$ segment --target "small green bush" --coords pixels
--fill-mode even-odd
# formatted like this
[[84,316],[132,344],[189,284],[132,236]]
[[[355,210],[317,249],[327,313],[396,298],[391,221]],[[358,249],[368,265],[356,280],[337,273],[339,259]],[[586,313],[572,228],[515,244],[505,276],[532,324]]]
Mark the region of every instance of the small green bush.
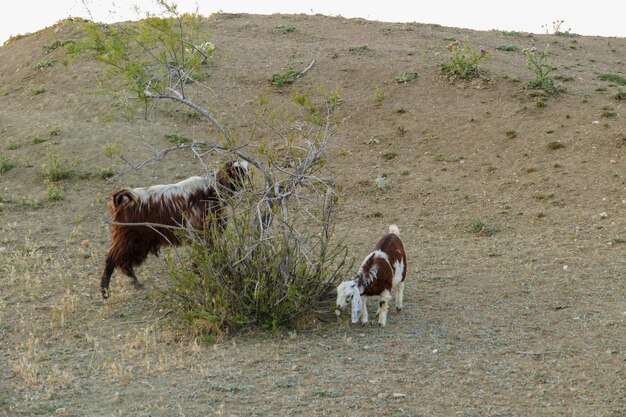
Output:
[[116,166],[117,165],[113,164],[108,167],[104,168],[100,168],[98,171],[98,177],[103,180],[107,180],[115,176],[116,174]]
[[174,133],[170,134],[166,134],[165,137],[170,141],[168,142],[179,144],[179,145],[184,144],[191,143],[192,141],[191,139],[183,135],[175,134],[177,133]]
[[495,227],[490,225],[479,219],[476,220],[469,224],[466,229],[467,232],[470,233],[488,237],[494,235],[498,231]]
[[295,31],[295,27],[291,25],[279,25],[281,26],[276,26],[276,28],[280,33],[285,34],[290,33]]
[[288,244],[280,228],[269,230],[268,235],[261,240],[254,225],[254,213],[248,211],[231,217],[225,230],[221,233],[213,229],[207,230],[205,235],[195,240],[191,246],[189,259],[180,264],[171,259],[168,272],[171,285],[164,292],[165,298],[195,330],[203,334],[220,334],[254,326],[272,330],[282,327],[288,327],[303,319],[318,314],[332,314],[334,299],[331,293],[340,280],[345,279],[352,265],[347,262],[346,249],[344,245],[330,246],[319,236],[311,235],[313,240],[308,241],[306,255],[291,239]]
[[556,69],[553,64],[547,61],[549,54],[548,45],[544,51],[538,52],[536,48],[524,49],[523,53],[525,54],[527,67],[534,73],[535,79],[528,82],[527,88],[532,89],[540,89],[549,94],[555,93],[556,89],[554,85],[554,81],[548,75]]
[[8,172],[10,169],[14,168],[15,164],[11,159],[0,154],[0,174]]
[[77,164],[76,162],[73,163],[65,159],[61,159],[60,157],[55,154],[48,154],[48,161],[42,165],[42,172],[45,178],[50,181],[54,182],[69,178],[74,175]]
[[626,77],[616,74],[610,74],[606,73],[608,74],[601,74],[597,77],[601,80],[611,82],[622,86],[626,85]]
[[272,74],[270,80],[273,85],[279,86],[283,86],[287,84],[293,83],[301,74],[301,72],[293,70],[289,70],[284,73],[276,73]]
[[548,143],[547,146],[550,150],[555,150],[565,148],[565,145],[559,141],[552,141]]
[[372,50],[366,45],[362,45],[358,46],[355,46],[349,47],[349,52],[360,54],[367,53],[365,52],[369,52]]
[[450,54],[450,58],[448,62],[441,64],[441,70],[450,77],[468,80],[479,77],[479,62],[487,56],[487,51],[482,46],[475,50],[466,39],[462,44],[458,39],[446,46]]
[[392,160],[396,158],[397,154],[397,152],[390,151],[388,152],[387,152],[382,155],[384,159],[388,160]]
[[409,81],[411,81],[417,78],[417,73],[414,72],[404,71],[399,75],[394,77],[394,81],[397,83],[405,83]]
[[48,200],[51,201],[60,201],[64,199],[64,195],[62,187],[57,186],[53,183],[49,183],[47,188],[47,192]]
[[53,60],[43,59],[39,61],[35,66],[36,69],[40,69],[49,67],[53,66],[56,62],[56,60]]

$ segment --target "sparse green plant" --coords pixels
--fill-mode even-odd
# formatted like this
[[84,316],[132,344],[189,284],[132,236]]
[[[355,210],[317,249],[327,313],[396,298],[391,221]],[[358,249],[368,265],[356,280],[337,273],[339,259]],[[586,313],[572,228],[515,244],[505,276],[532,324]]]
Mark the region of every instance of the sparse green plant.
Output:
[[560,75],[558,75],[553,78],[556,80],[557,80],[565,82],[569,82],[574,81],[575,78],[572,76]]
[[548,94],[552,94],[556,92],[553,79],[547,76],[556,69],[553,64],[547,61],[550,54],[549,49],[549,45],[547,45],[544,51],[538,52],[535,47],[524,49],[523,52],[526,57],[526,65],[535,74],[535,79],[528,82],[527,88],[532,89],[541,89]]
[[61,134],[61,130],[59,126],[54,125],[50,127],[48,131],[48,135],[51,137],[57,136]]
[[541,97],[537,100],[536,105],[539,108],[544,108],[547,106],[547,102],[545,98],[546,97]]
[[551,200],[555,198],[555,194],[553,193],[541,193],[541,192],[534,195],[534,198],[539,201],[544,201]]
[[517,45],[513,44],[504,44],[496,47],[495,49],[510,52],[515,52],[519,51],[519,47]]
[[38,95],[42,94],[46,91],[45,87],[41,86],[39,87],[37,87],[31,90],[34,95]]
[[606,74],[601,74],[598,76],[598,80],[611,82],[617,85],[625,86],[626,84],[626,77],[616,74],[604,73]]
[[551,28],[552,32],[550,33],[550,29],[547,24],[542,26],[546,34],[551,34],[558,36],[575,36],[577,35],[571,33],[571,27],[564,31],[562,30],[561,29],[565,21],[563,20],[557,20],[552,22]]
[[33,134],[32,134],[29,139],[30,139],[30,143],[34,145],[39,144],[45,142],[45,140],[42,135],[41,132],[37,132]]
[[505,132],[507,133],[506,134],[507,138],[512,139],[516,138],[517,136],[517,132],[513,130],[509,130]]
[[366,215],[365,218],[369,219],[374,218],[381,218],[383,217],[383,213],[379,211],[376,211],[372,213]]
[[53,153],[49,153],[47,162],[42,165],[42,173],[47,180],[54,182],[69,178],[75,174],[75,170],[79,162],[72,162],[66,159],[62,159],[57,155]]
[[270,80],[272,84],[280,87],[294,82],[301,74],[301,72],[291,69],[283,73],[275,73],[271,75]]
[[39,61],[35,66],[36,69],[41,69],[53,66],[56,62],[56,60],[43,59]]
[[189,138],[183,135],[181,135],[176,133],[173,133],[169,134],[165,134],[165,137],[170,141],[168,142],[174,143],[179,145],[183,144],[192,143],[193,141]]
[[463,157],[458,157],[448,156],[441,154],[439,154],[434,157],[434,161],[439,162],[457,162],[464,159]]
[[549,143],[548,141],[547,147],[551,150],[555,150],[565,148],[565,146],[562,142],[558,141],[550,141]]
[[61,46],[62,46],[62,42],[59,40],[55,40],[55,41],[49,44],[46,44],[42,46],[42,48],[43,52],[47,54],[51,52]]
[[104,151],[105,149],[105,155],[109,158],[111,158],[116,155],[120,155],[121,153],[121,149],[119,145],[110,143],[106,143],[105,146]]
[[105,168],[100,168],[98,171],[98,177],[103,180],[107,180],[115,176],[116,174],[117,168],[115,164],[112,164]]
[[605,105],[602,109],[603,110],[602,115],[602,117],[609,118],[613,118],[617,116],[617,114],[614,108],[615,107],[613,107],[609,105]]
[[482,236],[489,237],[493,235],[499,231],[495,227],[491,225],[486,223],[480,219],[476,219],[466,227],[466,232]]
[[12,159],[9,158],[0,154],[0,174],[6,173],[10,170],[15,167],[15,164]]
[[378,104],[382,104],[382,103],[386,98],[387,97],[384,91],[381,87],[377,86],[374,93],[374,98],[377,103]]
[[417,73],[414,72],[404,71],[402,73],[394,77],[394,81],[397,83],[406,83],[413,80],[417,78]]
[[422,142],[426,143],[435,141],[439,139],[439,136],[433,133],[426,133],[422,139]]
[[397,154],[396,152],[390,151],[388,152],[387,152],[382,155],[384,159],[388,160],[392,160],[396,158]]
[[616,237],[612,239],[612,243],[615,244],[626,244],[626,239],[620,237]]
[[392,28],[388,27],[385,27],[380,29],[381,33],[386,34],[390,34],[392,32]]
[[31,196],[26,196],[21,198],[18,204],[19,206],[24,207],[28,207],[35,210],[40,209],[44,206],[43,205],[42,202],[35,198]]
[[487,171],[490,173],[494,173],[497,169],[495,166],[491,166],[491,165],[487,167]]
[[441,64],[442,71],[452,78],[458,78],[466,80],[470,80],[479,77],[479,62],[488,55],[486,49],[481,46],[477,49],[471,46],[467,39],[462,42],[456,40],[448,45],[447,48],[450,53],[450,58],[448,62]]
[[385,137],[384,136],[376,135],[378,136],[374,136],[364,141],[365,144],[372,145],[372,144],[377,145],[382,143],[385,141]]
[[55,185],[53,182],[48,182],[47,188],[47,192],[48,200],[51,201],[59,201],[64,199],[64,195],[63,188],[60,186]]
[[4,97],[4,96],[8,96],[11,92],[11,90],[9,88],[5,87],[1,89],[0,95]]
[[276,28],[280,33],[285,34],[289,33],[294,32],[296,28],[294,26],[290,25],[278,25],[280,26],[276,26]]
[[349,47],[349,52],[360,54],[367,53],[365,52],[369,52],[372,50],[366,45],[361,45],[357,46],[353,46]]

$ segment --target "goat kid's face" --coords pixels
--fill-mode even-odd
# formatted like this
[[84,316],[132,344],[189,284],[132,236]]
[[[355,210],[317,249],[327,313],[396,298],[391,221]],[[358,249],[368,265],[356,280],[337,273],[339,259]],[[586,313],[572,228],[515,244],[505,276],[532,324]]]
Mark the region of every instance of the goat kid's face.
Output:
[[339,317],[341,307],[342,309],[349,304],[351,304],[351,319],[352,323],[356,323],[358,321],[362,314],[363,303],[360,294],[360,290],[358,286],[357,281],[353,280],[353,281],[342,282],[337,288],[337,302],[336,300],[337,308],[336,313]]
[[342,309],[352,302],[352,301],[357,283],[354,281],[348,281],[340,283],[337,289],[337,297],[336,304],[339,309]]

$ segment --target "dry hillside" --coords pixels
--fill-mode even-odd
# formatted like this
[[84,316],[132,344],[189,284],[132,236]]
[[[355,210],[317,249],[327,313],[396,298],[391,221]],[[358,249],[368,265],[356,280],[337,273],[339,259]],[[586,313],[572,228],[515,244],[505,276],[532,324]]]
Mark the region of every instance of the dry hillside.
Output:
[[[339,88],[343,121],[328,154],[329,169],[342,188],[336,234],[347,237],[352,257],[363,258],[392,221],[400,226],[409,261],[404,312],[390,314],[387,327],[350,325],[344,320],[321,329],[227,337],[208,344],[185,336],[160,306],[155,291],[168,285],[163,258],[151,258],[138,272],[147,289],[137,292],[119,272],[113,276],[113,298],[103,303],[97,286],[110,239],[106,222],[106,196],[118,186],[168,183],[200,172],[192,155],[182,153],[111,182],[100,178],[108,168],[122,169],[123,161],[106,156],[105,146],[119,147],[127,159],[137,162],[151,156],[152,148],[171,146],[167,133],[206,141],[216,137],[214,129],[179,106],[160,102],[149,121],[115,112],[112,99],[97,86],[106,69],[86,57],[70,60],[62,47],[48,51],[51,45],[80,37],[77,24],[67,21],[0,46],[0,396],[0,416],[203,416],[207,415],[448,416],[626,416],[626,116],[623,105],[626,71],[626,39],[475,31],[412,23],[393,24],[325,16],[222,14],[207,19],[205,28],[217,48],[208,86],[193,97],[215,111],[242,143],[249,139],[255,120],[256,96],[267,89],[277,109],[290,102],[293,89]],[[482,79],[469,83],[448,81],[438,67],[450,57],[446,46],[456,38],[487,49]],[[542,51],[549,43],[559,94],[542,99],[523,88],[534,77],[521,50],[535,46]],[[70,178],[47,183],[41,168],[54,158],[75,168]],[[294,84],[279,88],[267,81],[272,73],[304,69],[315,59],[315,65]],[[261,126],[249,146],[252,153],[261,138],[276,138]],[[400,84],[393,79],[404,71],[417,73],[416,79]],[[379,190],[373,180],[384,174],[389,186]],[[296,30],[285,33],[277,28],[288,24]],[[607,82],[601,74],[621,76]]]

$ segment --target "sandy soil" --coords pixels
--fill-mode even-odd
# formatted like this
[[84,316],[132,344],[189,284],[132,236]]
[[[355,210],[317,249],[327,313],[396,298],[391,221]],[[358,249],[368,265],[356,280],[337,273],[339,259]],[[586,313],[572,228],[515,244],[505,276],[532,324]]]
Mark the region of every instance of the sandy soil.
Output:
[[[202,416],[206,415],[261,416],[303,415],[338,416],[622,416],[626,415],[626,131],[623,103],[615,96],[626,87],[599,79],[599,74],[626,74],[626,39],[475,31],[414,23],[394,24],[320,16],[218,15],[205,22],[218,51],[208,85],[193,98],[217,112],[221,120],[245,143],[255,122],[256,96],[267,89],[278,109],[287,105],[294,89],[340,88],[343,124],[328,153],[329,165],[342,190],[336,233],[349,239],[351,256],[363,258],[392,221],[401,227],[409,263],[404,312],[390,314],[387,327],[349,325],[346,321],[273,334],[251,332],[206,343],[186,336],[159,302],[157,291],[168,286],[162,258],[151,258],[138,272],[147,289],[137,292],[121,274],[113,277],[114,297],[101,301],[98,281],[109,242],[106,220],[106,195],[118,186],[163,183],[199,173],[192,155],[181,154],[111,182],[100,179],[101,171],[122,161],[106,157],[105,146],[117,145],[129,160],[140,161],[153,155],[150,147],[169,147],[167,132],[204,140],[215,138],[215,130],[180,107],[161,103],[150,120],[115,113],[110,97],[100,94],[95,82],[105,74],[102,67],[86,58],[69,61],[61,47],[46,55],[43,46],[78,37],[76,24],[65,22],[0,47],[0,156],[14,165],[0,176],[0,416]],[[481,64],[485,77],[474,83],[450,83],[438,68],[449,57],[446,46],[453,38],[484,46],[490,54]],[[540,104],[523,86],[533,78],[521,50],[533,46],[543,50],[549,43],[555,81],[563,91]],[[59,182],[64,199],[52,202],[41,168],[52,154],[76,163],[75,176]],[[305,68],[314,59],[314,66],[291,86],[276,88],[267,81],[272,73]],[[477,220],[497,230],[492,236],[467,231]],[[403,71],[417,72],[417,79],[403,84],[393,81]],[[385,173],[390,187],[379,191],[373,181]],[[273,133],[260,127],[250,146]],[[284,34],[276,27],[291,24],[296,31]],[[56,60],[53,65],[35,68],[43,60]],[[503,45],[517,45],[518,51],[504,51]],[[381,144],[368,143],[376,136],[384,138]]]

